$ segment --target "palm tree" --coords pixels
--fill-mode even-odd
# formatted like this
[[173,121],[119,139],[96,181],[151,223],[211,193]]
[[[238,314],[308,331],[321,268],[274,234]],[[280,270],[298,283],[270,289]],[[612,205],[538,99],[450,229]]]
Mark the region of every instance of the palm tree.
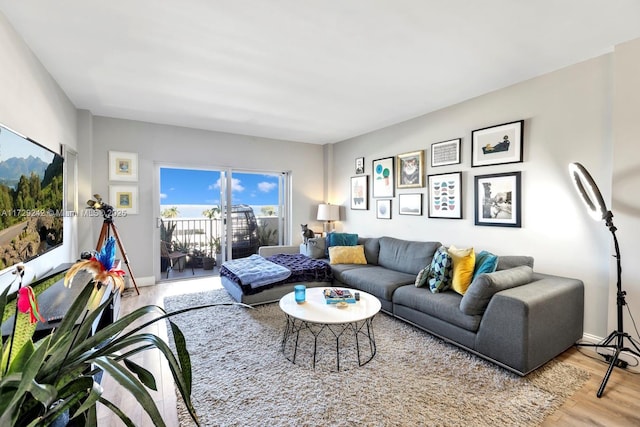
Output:
[[173,205],[173,207],[165,209],[161,212],[161,216],[165,218],[175,218],[179,216],[179,212],[177,207]]

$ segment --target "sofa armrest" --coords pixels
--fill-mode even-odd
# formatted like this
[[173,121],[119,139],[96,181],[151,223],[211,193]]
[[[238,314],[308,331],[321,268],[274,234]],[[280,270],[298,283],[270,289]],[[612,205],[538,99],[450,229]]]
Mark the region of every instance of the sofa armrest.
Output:
[[564,351],[582,338],[584,310],[584,284],[580,280],[556,276],[534,273],[533,281],[528,284],[498,292],[492,298],[482,318],[476,339],[475,350],[503,364],[522,375],[532,371]]
[[295,254],[299,253],[299,246],[279,246],[261,246],[258,250],[258,254],[263,257],[268,257],[273,255],[282,253],[287,254]]

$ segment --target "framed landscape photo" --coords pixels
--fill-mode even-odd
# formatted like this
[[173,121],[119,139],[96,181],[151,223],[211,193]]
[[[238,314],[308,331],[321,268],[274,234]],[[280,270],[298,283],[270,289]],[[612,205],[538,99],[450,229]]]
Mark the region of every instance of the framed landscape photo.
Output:
[[364,157],[357,157],[355,161],[355,174],[363,174],[364,172]]
[[368,175],[359,176],[351,177],[351,190],[350,194],[351,204],[351,210],[368,210]]
[[461,147],[461,138],[431,144],[431,166],[434,167],[461,163],[460,151]]
[[138,157],[137,153],[133,153],[114,151],[109,151],[109,181],[138,181]]
[[399,208],[398,213],[401,215],[414,215],[418,216],[422,215],[422,193],[417,193],[413,194],[399,194]]
[[454,173],[437,174],[428,176],[429,203],[428,210],[428,218],[434,218],[462,219],[462,193],[461,189],[462,179],[462,172],[452,172]]
[[474,188],[475,198],[475,225],[513,227],[521,227],[521,172],[515,172],[476,176]]
[[394,197],[394,157],[389,157],[387,158],[379,159],[372,161],[372,191],[372,197],[377,198],[389,198]]
[[471,167],[523,162],[523,134],[524,120],[512,122],[485,128],[472,131],[472,142]]
[[377,200],[376,203],[376,218],[381,219],[391,219],[391,200]]
[[401,154],[397,156],[397,188],[414,188],[423,187],[423,176],[424,150]]
[[115,210],[127,212],[125,214],[138,214],[139,209],[138,206],[138,189],[137,185],[110,185],[109,187],[110,201]]

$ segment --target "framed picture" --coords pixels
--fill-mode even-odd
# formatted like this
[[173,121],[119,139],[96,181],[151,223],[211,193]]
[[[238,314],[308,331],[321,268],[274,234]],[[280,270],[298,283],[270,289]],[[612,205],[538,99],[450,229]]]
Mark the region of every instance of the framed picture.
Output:
[[461,189],[462,179],[462,172],[452,172],[454,173],[437,174],[428,176],[429,201],[428,214],[428,218],[439,218],[462,219],[462,193]]
[[373,176],[372,177],[373,182],[372,185],[372,197],[377,198],[387,198],[394,197],[394,157],[385,158],[372,161]]
[[360,157],[355,159],[355,174],[363,174],[364,172],[364,157]]
[[461,143],[461,138],[431,144],[431,166],[434,167],[461,163],[460,151]]
[[391,219],[391,200],[377,200],[376,203],[376,218],[381,219]]
[[418,216],[422,215],[422,193],[417,193],[413,194],[399,194],[399,215],[413,215]]
[[397,188],[412,188],[423,187],[423,176],[424,150],[401,154],[397,156]]
[[498,174],[475,176],[475,225],[514,227],[521,227],[521,172],[499,173]]
[[109,181],[138,181],[138,157],[137,153],[131,153],[115,151],[109,151]]
[[351,210],[368,210],[368,175],[359,176],[351,177],[351,190],[350,194],[351,200]]
[[485,128],[472,131],[472,142],[471,165],[472,167],[521,162],[523,161],[523,132],[524,120],[512,122]]
[[138,214],[139,209],[138,206],[138,187],[135,185],[109,185],[110,203],[114,208],[116,210],[126,212],[126,214]]

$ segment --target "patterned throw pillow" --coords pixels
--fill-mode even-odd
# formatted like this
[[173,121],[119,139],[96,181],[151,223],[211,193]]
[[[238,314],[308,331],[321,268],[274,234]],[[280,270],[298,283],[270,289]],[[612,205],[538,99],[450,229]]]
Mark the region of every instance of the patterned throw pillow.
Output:
[[431,269],[431,265],[428,265],[428,266],[424,268],[420,271],[416,277],[415,283],[414,283],[416,287],[422,287],[426,285],[428,281],[430,269]]
[[447,250],[444,246],[440,246],[434,255],[431,265],[428,282],[431,292],[436,293],[445,291],[451,286],[453,270],[452,260]]

